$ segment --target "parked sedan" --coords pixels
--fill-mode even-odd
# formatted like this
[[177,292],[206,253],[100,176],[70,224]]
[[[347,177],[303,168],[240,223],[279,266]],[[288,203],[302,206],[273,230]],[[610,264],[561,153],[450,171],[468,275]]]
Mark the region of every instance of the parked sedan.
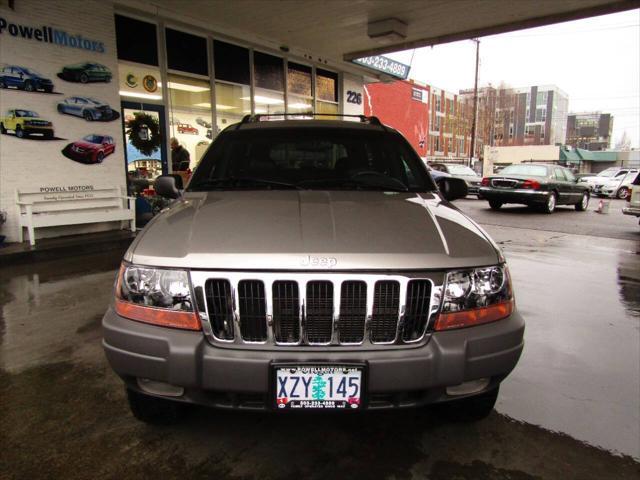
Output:
[[638,173],[638,169],[631,169],[629,170],[622,170],[617,175],[609,177],[603,177],[603,179],[597,182],[593,188],[593,194],[603,197],[615,197],[621,199],[625,199],[629,196],[630,186]]
[[41,90],[47,93],[51,93],[54,88],[53,81],[32,69],[15,65],[13,66],[5,66],[0,69],[0,88],[15,88],[29,92]]
[[557,205],[574,205],[576,210],[585,211],[588,206],[590,195],[590,188],[585,184],[577,183],[574,175],[569,169],[556,165],[534,164],[516,164],[504,168],[499,174],[483,178],[480,189],[480,195],[489,202],[491,209],[498,210],[502,205],[510,203],[523,204],[532,207],[540,207],[547,213],[553,213]]
[[100,120],[105,121],[113,120],[118,117],[118,113],[112,109],[109,105],[94,98],[77,96],[68,98],[58,104],[57,109],[59,113],[74,115],[83,118],[88,121]]
[[87,62],[65,66],[58,76],[65,80],[75,82],[85,83],[97,81],[110,82],[112,77],[111,71],[105,66],[99,63]]
[[635,178],[632,181],[629,187],[629,194],[627,197],[627,206],[623,208],[623,214],[627,215],[631,215],[640,218],[640,173],[634,173]]
[[432,169],[450,174],[453,178],[459,178],[463,180],[467,183],[468,193],[478,195],[482,179],[475,171],[466,165],[456,164],[434,163],[430,165]]
[[102,163],[105,157],[115,152],[115,142],[113,137],[104,135],[92,134],[86,136],[81,140],[68,144],[62,152],[67,158],[84,163]]

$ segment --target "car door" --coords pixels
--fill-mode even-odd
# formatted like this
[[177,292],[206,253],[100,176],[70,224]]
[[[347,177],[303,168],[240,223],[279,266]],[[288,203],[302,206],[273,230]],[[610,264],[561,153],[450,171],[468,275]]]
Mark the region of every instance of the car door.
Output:
[[568,185],[567,179],[563,171],[563,168],[555,166],[557,167],[553,167],[553,172],[551,177],[556,186],[556,190],[558,191],[558,195],[557,204],[564,204],[569,203],[571,196],[571,190]]
[[14,67],[9,67],[8,70],[9,70],[8,75],[8,80],[7,85],[9,86],[16,87],[20,87],[22,82],[20,78],[20,73],[18,69]]
[[4,122],[4,127],[7,129],[11,130],[15,130],[16,125],[15,110],[8,110]]
[[576,203],[580,201],[585,190],[584,185],[577,184],[577,179],[569,169],[564,168],[563,171],[565,175],[567,182],[568,191],[570,195],[571,203]]

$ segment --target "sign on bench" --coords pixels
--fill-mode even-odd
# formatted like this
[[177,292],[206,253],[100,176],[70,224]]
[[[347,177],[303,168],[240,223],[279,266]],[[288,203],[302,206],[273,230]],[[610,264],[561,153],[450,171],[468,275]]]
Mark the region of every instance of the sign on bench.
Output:
[[19,241],[23,242],[23,228],[27,228],[30,244],[35,245],[34,228],[117,221],[128,222],[131,231],[135,231],[135,198],[127,196],[124,187],[110,187],[76,186],[74,187],[44,187],[37,190],[16,190],[16,203],[19,214]]

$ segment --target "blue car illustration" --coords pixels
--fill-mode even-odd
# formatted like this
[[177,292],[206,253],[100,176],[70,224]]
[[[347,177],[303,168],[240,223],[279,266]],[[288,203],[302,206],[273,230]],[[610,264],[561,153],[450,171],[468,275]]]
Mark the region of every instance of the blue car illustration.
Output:
[[29,92],[42,91],[49,93],[53,92],[54,86],[52,81],[34,70],[25,67],[24,66],[5,66],[0,68],[0,88],[15,88]]
[[58,113],[74,115],[83,118],[88,121],[96,121],[94,120],[107,121],[114,120],[119,117],[119,113],[111,108],[108,104],[91,97],[75,96],[66,99],[57,105]]

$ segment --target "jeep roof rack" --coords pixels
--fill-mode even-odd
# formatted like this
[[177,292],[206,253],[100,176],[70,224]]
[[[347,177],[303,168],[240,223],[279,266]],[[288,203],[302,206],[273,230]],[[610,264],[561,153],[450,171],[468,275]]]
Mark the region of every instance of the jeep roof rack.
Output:
[[358,118],[361,123],[367,123],[373,125],[383,126],[379,119],[375,116],[371,116],[348,114],[318,113],[277,113],[273,114],[263,114],[245,115],[241,120],[240,125],[248,123],[258,123],[262,118],[277,117],[282,117],[285,119],[288,117],[331,117],[354,118]]

